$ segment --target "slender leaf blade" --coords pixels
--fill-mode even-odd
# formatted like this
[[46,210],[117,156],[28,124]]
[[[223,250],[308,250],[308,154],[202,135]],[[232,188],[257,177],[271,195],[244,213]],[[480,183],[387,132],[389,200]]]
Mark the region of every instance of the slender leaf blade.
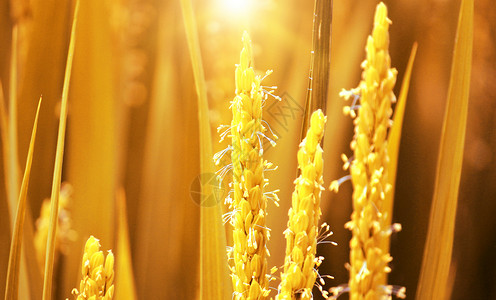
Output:
[[133,300],[137,299],[136,289],[132,264],[128,225],[125,191],[122,188],[117,191],[116,203],[117,209],[117,238],[116,261],[116,267],[115,298],[120,299]]
[[16,201],[18,199],[20,174],[19,167],[18,149],[17,110],[17,75],[18,33],[17,26],[14,26],[12,32],[12,54],[10,68],[9,104],[8,121],[9,156],[8,167],[9,172],[7,178],[8,176],[9,183],[7,188],[9,195],[11,225],[12,224],[15,213]]
[[[3,92],[3,85],[0,81],[0,132],[2,145],[2,149],[4,170],[4,179],[6,188],[9,189],[9,158],[10,156],[9,151],[10,151],[8,127],[9,125],[7,113],[5,105],[5,101]],[[6,191],[9,198],[10,196],[10,191]],[[11,216],[8,213],[7,216]],[[10,204],[10,201],[7,202]]]
[[28,188],[33,156],[40,108],[41,104],[41,97],[38,104],[38,105],[33,127],[31,137],[26,163],[25,169],[21,186],[14,225],[14,230],[11,239],[11,243],[7,276],[5,296],[6,300],[18,298],[19,279],[21,260],[22,241],[24,230],[24,223],[26,207],[27,192]]
[[[200,215],[200,299],[231,299],[232,295],[231,283],[229,276],[226,259],[226,237],[222,222],[221,201],[215,205],[208,207],[202,204]],[[198,107],[200,138],[200,164],[201,174],[211,174],[214,172],[212,151],[212,146],[206,87],[196,24],[192,7],[191,0],[181,0],[181,4],[189,51],[192,63],[196,89],[198,96]],[[203,198],[209,196],[207,191],[203,189],[207,186],[203,184],[201,193],[202,201],[199,203],[204,203]]]
[[47,241],[47,248],[45,261],[45,265],[43,289],[43,300],[50,300],[52,297],[52,283],[55,249],[55,236],[58,219],[59,198],[61,181],[63,159],[64,151],[65,137],[67,118],[67,107],[69,87],[75,44],[77,19],[79,8],[79,0],[76,3],[67,58],[62,95],[60,118],[58,132],[56,154],[52,185],[50,217]]
[[[9,207],[9,219],[13,229],[14,227],[14,221],[19,194],[20,182],[20,173],[18,151],[19,142],[18,135],[18,66],[19,43],[19,25],[17,24],[12,27],[12,41],[10,65],[10,74],[8,118],[5,114],[5,109],[2,107],[2,119],[7,120],[3,125],[7,134],[6,142],[4,148],[5,152],[4,155],[6,171],[5,175],[7,196]],[[36,289],[35,276],[31,276],[31,280],[28,279],[32,273],[36,266],[32,269],[27,268],[25,257],[21,257],[20,274],[20,283],[21,287],[20,292],[22,298],[29,298],[30,295],[36,295]],[[28,236],[32,225],[32,221],[29,210],[27,210],[28,217],[26,221],[27,223],[27,229],[25,232]],[[30,245],[31,240],[26,242],[27,253],[31,250]],[[29,285],[30,281],[32,283],[31,288]]]
[[421,299],[444,299],[449,292],[448,281],[452,252],[459,185],[460,181],[466,128],[471,70],[473,39],[473,24],[474,0],[462,0],[455,43],[446,110],[443,125],[437,171],[436,182],[431,210],[428,231],[419,283],[416,298]]
[[[391,225],[392,220],[394,196],[398,160],[404,114],[406,105],[412,71],[417,49],[417,43],[413,44],[407,67],[404,76],[393,119],[393,124],[388,137],[388,153],[389,157],[388,172],[388,182],[391,186],[392,191],[386,194],[383,206],[383,211],[386,215],[384,229]],[[381,246],[384,253],[389,253],[390,240],[386,238]]]

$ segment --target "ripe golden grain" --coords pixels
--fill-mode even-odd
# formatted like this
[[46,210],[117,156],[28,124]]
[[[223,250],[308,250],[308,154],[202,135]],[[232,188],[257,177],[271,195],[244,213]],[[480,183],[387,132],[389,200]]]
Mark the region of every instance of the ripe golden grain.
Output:
[[295,190],[292,196],[292,206],[289,211],[288,229],[284,233],[287,241],[284,271],[281,275],[280,292],[275,299],[313,299],[312,291],[317,275],[315,267],[320,265],[321,260],[316,257],[316,251],[319,228],[318,224],[321,214],[320,203],[323,180],[323,151],[320,145],[323,136],[326,118],[320,109],[312,114],[309,128],[305,138],[300,145],[298,153],[298,167],[302,174],[295,181]]
[[[386,215],[383,211],[383,202],[387,194],[391,192],[391,185],[387,182],[389,157],[387,150],[387,133],[391,123],[392,110],[391,104],[396,100],[392,90],[395,84],[397,71],[390,66],[389,45],[389,36],[388,29],[391,22],[387,17],[387,7],[381,2],[376,9],[373,32],[367,39],[366,50],[366,59],[362,64],[363,72],[361,81],[356,89],[340,93],[347,99],[353,96],[359,98],[358,112],[355,116],[355,104],[345,108],[345,112],[354,117],[355,133],[351,146],[354,153],[354,159],[349,166],[353,188],[353,212],[350,220],[345,226],[352,231],[352,238],[350,242],[350,271],[349,286],[351,299],[379,299],[391,293],[391,289],[380,282],[390,270],[388,264],[392,259],[389,253],[384,253],[380,246],[384,239],[388,239],[391,233],[391,228],[385,228]],[[335,181],[331,186],[336,187]]]
[[79,290],[75,289],[72,292],[76,300],[84,300],[88,299],[97,300],[109,300],[113,298],[114,290],[113,279],[114,281],[114,256],[110,249],[105,259],[103,252],[100,249],[100,241],[91,235],[86,242],[82,262],[82,281],[81,279]]
[[271,164],[263,160],[263,150],[262,142],[266,129],[262,123],[262,108],[267,96],[260,85],[262,78],[256,75],[252,66],[252,47],[249,35],[245,32],[242,39],[244,46],[240,55],[240,63],[236,68],[235,78],[236,88],[236,95],[231,104],[233,116],[231,125],[233,181],[234,199],[232,206],[234,212],[232,220],[234,245],[231,254],[234,260],[234,264],[231,268],[235,299],[263,299],[269,294],[268,283],[271,276],[266,274],[267,264],[267,251],[266,244],[269,238],[269,232],[265,225],[267,200],[264,190],[268,180],[264,178],[264,169]]

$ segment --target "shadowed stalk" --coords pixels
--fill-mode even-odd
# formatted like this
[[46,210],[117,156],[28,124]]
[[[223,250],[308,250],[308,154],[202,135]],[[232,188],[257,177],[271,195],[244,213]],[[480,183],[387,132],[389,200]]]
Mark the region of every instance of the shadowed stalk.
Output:
[[[200,299],[231,299],[232,290],[228,274],[227,263],[225,259],[226,240],[224,228],[222,222],[221,201],[217,201],[219,202],[212,206],[201,205],[200,211]],[[195,18],[192,7],[191,0],[181,0],[181,5],[186,32],[186,36],[195,80],[195,86],[198,97],[198,110],[200,141],[200,174],[214,174],[214,169],[212,158],[212,144],[208,111],[208,107],[206,85]],[[206,198],[212,195],[206,190],[207,185],[202,183],[201,198],[201,203],[205,203]]]
[[462,0],[455,43],[446,108],[442,131],[438,160],[436,180],[430,215],[427,239],[425,246],[421,272],[416,298],[420,300],[429,299],[444,299],[448,293],[448,280],[452,253],[458,195],[462,166],[467,117],[472,57],[474,0]]
[[[10,200],[10,193],[9,176],[8,177],[9,171],[9,165],[10,165],[9,161],[10,153],[9,155],[10,148],[9,143],[8,122],[8,118],[5,105],[5,101],[3,92],[3,86],[0,81],[0,131],[2,146],[3,161],[4,171],[4,183],[7,190],[7,194]],[[8,202],[10,205],[10,201]]]
[[309,80],[305,106],[305,110],[302,123],[301,136],[300,140],[303,140],[310,125],[311,114],[319,108],[326,114],[327,95],[328,96],[331,43],[332,7],[332,0],[315,0],[314,7],[313,30],[313,42],[309,75]]
[[69,87],[75,44],[77,19],[79,7],[79,0],[77,0],[74,13],[66,65],[62,95],[60,117],[58,132],[56,153],[53,177],[51,197],[50,221],[47,240],[47,250],[46,252],[43,291],[43,300],[50,300],[52,297],[52,283],[55,249],[55,245],[56,241],[55,236],[58,219],[59,198],[64,149],[67,118],[67,107]]
[[17,78],[18,74],[17,69],[17,57],[18,51],[17,47],[18,41],[18,33],[17,26],[14,26],[12,32],[12,47],[11,54],[10,75],[9,98],[8,130],[9,150],[8,172],[8,176],[9,183],[7,187],[9,196],[11,225],[13,223],[13,219],[15,214],[16,200],[18,199],[19,187],[19,178],[20,180],[18,161],[18,142],[17,119]]
[[14,300],[18,298],[19,279],[20,271],[22,242],[24,230],[24,220],[25,216],[27,192],[28,188],[32,162],[39,114],[41,103],[41,98],[40,98],[37,109],[35,118],[27,157],[26,161],[26,165],[23,178],[17,207],[17,211],[14,224],[14,228],[11,240],[6,286],[5,295],[6,300],[14,299]]

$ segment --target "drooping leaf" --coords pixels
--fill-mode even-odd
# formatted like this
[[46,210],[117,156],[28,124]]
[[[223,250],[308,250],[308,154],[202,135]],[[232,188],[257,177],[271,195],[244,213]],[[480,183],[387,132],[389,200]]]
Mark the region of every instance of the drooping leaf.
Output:
[[461,4],[454,50],[446,108],[442,131],[435,186],[423,259],[416,299],[444,299],[450,293],[447,291],[453,244],[457,204],[462,165],[467,117],[472,57],[473,35],[474,0],[462,0]]

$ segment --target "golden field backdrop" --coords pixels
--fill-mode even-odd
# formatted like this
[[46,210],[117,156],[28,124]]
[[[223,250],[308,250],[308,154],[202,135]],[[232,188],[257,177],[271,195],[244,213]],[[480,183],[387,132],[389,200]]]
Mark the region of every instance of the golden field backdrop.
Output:
[[[83,246],[90,234],[98,237],[104,250],[113,249],[117,259],[125,247],[118,248],[116,232],[127,226],[136,293],[139,299],[192,299],[199,295],[199,229],[200,207],[191,195],[192,185],[200,172],[200,163],[197,96],[179,1],[133,0],[81,0],[69,97],[69,108],[62,179],[73,187],[68,209],[75,233],[58,259],[54,273],[55,299],[65,299],[77,285]],[[284,258],[284,236],[296,167],[312,42],[313,1],[254,1],[208,0],[193,2],[206,80],[214,153],[222,149],[216,129],[219,125],[230,124],[229,102],[234,96],[234,69],[239,60],[242,32],[247,29],[253,42],[254,61],[256,71],[275,70],[264,84],[278,86],[276,93],[283,100],[268,99],[263,117],[279,137],[276,148],[267,148],[265,157],[279,167],[268,175],[271,189],[279,189],[280,207],[269,203],[268,226],[271,230],[269,267],[282,265]],[[414,297],[419,277],[436,173],[436,164],[447,93],[460,1],[432,0],[386,0],[392,22],[390,30],[390,50],[392,65],[398,69],[397,96],[413,43],[418,44],[402,132],[395,196],[393,221],[402,224],[403,231],[392,235],[390,283],[406,287],[407,299]],[[479,0],[475,2],[472,72],[466,140],[458,205],[452,265],[452,299],[496,299],[496,200],[496,123],[496,90],[493,86],[496,76],[496,9],[489,0]],[[74,6],[72,1],[38,0],[0,2],[0,76],[5,100],[11,91],[12,28],[17,27],[17,126],[19,170],[23,170],[38,99],[43,95],[28,195],[27,231],[34,231],[44,198],[50,198],[62,88]],[[343,175],[341,153],[350,153],[349,144],[352,138],[352,120],[341,113],[345,102],[338,96],[339,90],[353,88],[359,82],[366,38],[370,32],[377,1],[334,0],[329,91],[324,149],[324,187]],[[348,282],[348,275],[344,266],[349,260],[349,231],[343,227],[352,214],[350,182],[343,184],[338,195],[327,190],[322,193],[322,221],[329,223],[339,246],[319,245],[318,254],[326,257],[319,273],[333,275],[335,280],[327,280],[327,288]],[[0,171],[0,295],[4,294],[11,230],[5,173]],[[116,198],[121,187],[125,194],[127,224],[121,221]],[[130,287],[120,289],[117,282],[115,299],[128,299]]]

